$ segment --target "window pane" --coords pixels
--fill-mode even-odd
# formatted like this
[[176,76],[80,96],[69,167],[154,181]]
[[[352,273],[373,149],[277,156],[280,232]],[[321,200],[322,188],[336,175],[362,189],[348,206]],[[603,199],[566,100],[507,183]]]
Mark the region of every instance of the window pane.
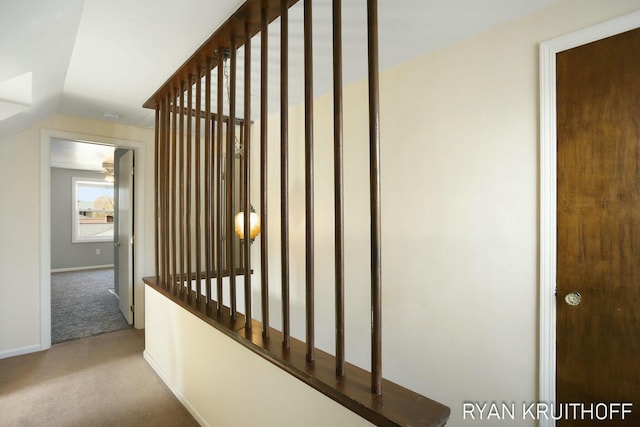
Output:
[[78,239],[100,239],[109,240],[113,239],[114,195],[113,184],[108,182],[76,181],[76,208],[78,213],[77,236]]

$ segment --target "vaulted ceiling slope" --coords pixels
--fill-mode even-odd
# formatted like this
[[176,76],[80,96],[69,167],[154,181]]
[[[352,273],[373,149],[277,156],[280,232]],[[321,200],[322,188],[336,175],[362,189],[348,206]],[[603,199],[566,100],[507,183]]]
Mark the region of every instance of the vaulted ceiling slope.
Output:
[[[153,126],[153,113],[142,108],[143,102],[244,2],[240,0],[213,1],[209,0],[0,0],[0,137],[16,132],[49,115],[58,113],[145,126]],[[558,0],[379,0],[380,38],[380,65],[385,69],[468,37],[551,4]],[[314,25],[319,29],[316,33],[316,63],[329,62],[325,30],[330,24],[330,0],[314,0]],[[343,0],[345,23],[345,39],[365,23],[360,0]],[[346,70],[363,68],[348,66],[351,55],[344,60]],[[345,82],[365,76],[345,76]],[[329,77],[330,73],[315,73],[318,78]],[[317,87],[326,87],[328,83],[316,82]],[[356,34],[353,43],[363,42]]]

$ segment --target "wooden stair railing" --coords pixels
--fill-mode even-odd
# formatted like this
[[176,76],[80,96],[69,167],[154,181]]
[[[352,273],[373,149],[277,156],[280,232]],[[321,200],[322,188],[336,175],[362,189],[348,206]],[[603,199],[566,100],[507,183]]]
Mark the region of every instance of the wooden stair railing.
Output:
[[[344,325],[344,245],[342,59],[341,0],[333,0],[333,49],[335,257],[335,357],[315,348],[314,302],[314,185],[312,0],[304,0],[305,220],[305,343],[291,337],[289,298],[289,203],[288,194],[289,26],[288,11],[298,0],[249,0],[242,5],[167,81],[144,105],[156,111],[155,156],[155,277],[145,278],[147,284],[244,345],[365,418],[379,425],[444,425],[449,415],[449,408],[382,378],[381,311],[380,129],[379,106],[377,0],[367,0],[369,119],[370,211],[371,225],[371,373],[346,363]],[[282,331],[274,330],[269,324],[268,201],[267,181],[268,63],[268,24],[280,17],[280,158]],[[260,64],[259,193],[262,230],[260,240],[261,304],[262,322],[252,319],[250,230],[251,170],[250,159],[253,140],[251,117],[251,39],[259,33],[261,38]],[[237,118],[237,50],[244,48],[243,118]],[[244,212],[244,241],[234,239],[233,216],[236,211]],[[244,278],[244,314],[238,312],[235,277],[240,275]],[[225,305],[223,277],[228,277],[229,305]],[[216,84],[217,100],[212,100],[212,87]],[[236,166],[236,153],[241,160]]]

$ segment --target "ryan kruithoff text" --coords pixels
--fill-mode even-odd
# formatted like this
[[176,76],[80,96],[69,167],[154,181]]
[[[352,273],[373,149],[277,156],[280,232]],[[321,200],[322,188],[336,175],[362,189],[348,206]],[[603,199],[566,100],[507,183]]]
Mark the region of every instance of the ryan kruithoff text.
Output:
[[518,419],[531,420],[551,419],[558,420],[618,420],[623,421],[632,413],[633,403],[625,402],[571,403],[549,403],[539,402],[518,404],[514,403],[476,402],[463,402],[463,420],[514,420]]

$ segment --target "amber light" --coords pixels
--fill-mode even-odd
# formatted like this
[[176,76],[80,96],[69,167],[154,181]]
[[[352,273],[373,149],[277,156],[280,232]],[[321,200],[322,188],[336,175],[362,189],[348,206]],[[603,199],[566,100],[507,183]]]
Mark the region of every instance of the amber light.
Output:
[[[249,219],[250,227],[250,240],[253,241],[261,231],[260,224],[260,219],[259,215],[258,215],[251,206]],[[235,229],[235,233],[240,239],[244,239],[244,212],[240,211],[236,215],[234,219]]]

